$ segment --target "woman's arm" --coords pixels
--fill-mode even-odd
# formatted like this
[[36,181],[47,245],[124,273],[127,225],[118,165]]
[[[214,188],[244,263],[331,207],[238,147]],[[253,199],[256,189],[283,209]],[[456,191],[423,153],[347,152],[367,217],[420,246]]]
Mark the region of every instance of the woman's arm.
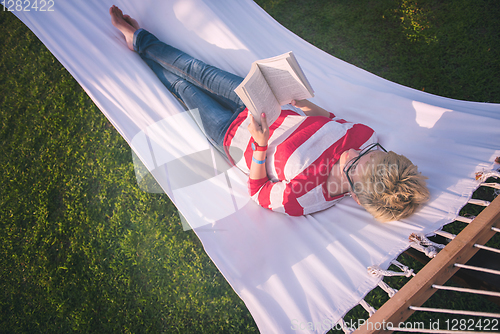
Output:
[[[254,140],[259,146],[263,147],[268,145],[269,133],[269,127],[264,113],[262,113],[261,118],[261,126],[256,122],[250,113],[250,124],[248,125],[248,129],[251,135]],[[253,158],[250,169],[250,173],[249,177],[256,180],[266,178],[267,176],[267,172],[265,163],[267,150],[263,151],[253,151]]]
[[326,110],[318,106],[306,99],[302,100],[292,100],[291,104],[296,107],[300,108],[307,116],[321,116],[330,117],[330,113]]

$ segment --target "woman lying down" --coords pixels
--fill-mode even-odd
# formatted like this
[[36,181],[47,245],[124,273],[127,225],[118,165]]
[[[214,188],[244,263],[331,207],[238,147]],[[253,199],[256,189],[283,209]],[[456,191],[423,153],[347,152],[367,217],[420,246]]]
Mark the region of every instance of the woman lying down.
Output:
[[[137,21],[126,15],[116,6],[111,6],[110,11],[112,24],[123,33],[129,49],[138,53],[173,95],[183,102],[188,109],[198,108],[205,133],[209,141],[233,163],[249,176],[248,187],[251,198],[265,208],[292,216],[306,215],[329,208],[348,194],[379,221],[399,220],[413,214],[420,205],[430,199],[424,178],[409,159],[392,151],[388,152],[377,142],[375,132],[366,125],[347,122],[307,100],[293,101],[293,105],[301,109],[306,117],[291,110],[282,110],[278,119],[269,126],[263,113],[261,125],[259,125],[234,91],[243,78],[206,64],[177,49],[158,40],[154,35],[139,27]],[[242,157],[235,157],[234,151],[244,152]]]

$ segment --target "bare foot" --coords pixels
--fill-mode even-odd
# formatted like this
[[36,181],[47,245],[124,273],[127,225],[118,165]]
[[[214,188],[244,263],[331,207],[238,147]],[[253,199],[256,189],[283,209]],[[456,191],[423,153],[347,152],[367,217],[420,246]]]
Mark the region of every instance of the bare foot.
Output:
[[133,27],[136,29],[140,29],[140,27],[137,21],[128,15],[126,14],[123,15],[124,20],[128,23]]
[[123,15],[122,11],[117,7],[113,5],[109,10],[111,18],[112,24],[122,32],[126,40],[128,48],[134,52],[133,43],[133,37],[134,33],[139,27],[137,21],[133,19],[128,15]]

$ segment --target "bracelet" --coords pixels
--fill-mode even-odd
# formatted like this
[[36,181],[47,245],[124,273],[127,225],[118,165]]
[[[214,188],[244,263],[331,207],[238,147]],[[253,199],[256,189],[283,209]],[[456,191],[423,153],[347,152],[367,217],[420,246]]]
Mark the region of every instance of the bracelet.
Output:
[[252,159],[255,163],[260,164],[264,164],[266,162],[267,158],[267,157],[263,160],[258,160],[254,157],[252,157]]
[[251,143],[251,147],[253,151],[266,151],[268,147],[267,143],[265,146],[260,146],[254,139]]

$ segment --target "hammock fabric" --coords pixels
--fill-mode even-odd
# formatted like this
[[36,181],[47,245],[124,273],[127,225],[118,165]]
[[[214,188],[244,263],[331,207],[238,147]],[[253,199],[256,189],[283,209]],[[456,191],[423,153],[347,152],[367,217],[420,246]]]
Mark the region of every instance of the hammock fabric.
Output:
[[[431,95],[392,83],[330,56],[291,33],[250,0],[227,0],[105,1],[56,1],[53,12],[15,12],[18,16],[40,39],[76,79],[128,143],[194,229],[208,254],[235,291],[243,299],[262,333],[326,332],[328,326],[317,326],[309,331],[307,323],[334,324],[380,281],[368,275],[367,267],[374,265],[387,268],[390,262],[409,246],[408,237],[412,232],[428,233],[453,220],[479,183],[474,179],[475,172],[492,169],[495,156],[499,155],[500,105],[458,101]],[[313,102],[347,120],[367,124],[375,130],[383,146],[410,158],[428,178],[432,199],[420,212],[402,222],[378,223],[349,197],[327,210],[303,217],[290,217],[261,208],[248,198],[245,174],[230,165],[210,146],[193,119],[171,95],[137,54],[128,50],[119,31],[111,25],[108,10],[113,3],[138,20],[139,24],[162,40],[208,63],[242,76],[246,75],[253,61],[293,51],[316,92]]]

